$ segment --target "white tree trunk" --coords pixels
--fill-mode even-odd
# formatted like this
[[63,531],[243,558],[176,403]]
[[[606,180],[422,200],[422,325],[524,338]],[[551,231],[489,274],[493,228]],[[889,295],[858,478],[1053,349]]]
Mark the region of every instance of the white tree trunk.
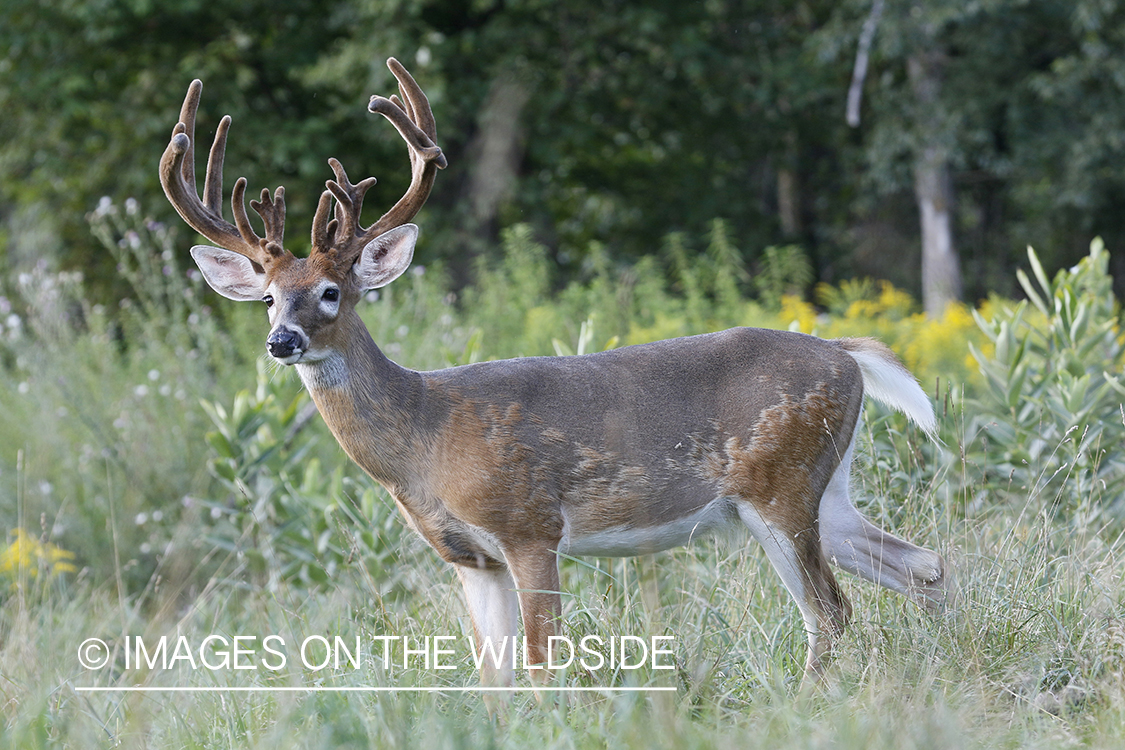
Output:
[[943,314],[949,302],[960,300],[962,291],[961,270],[954,243],[952,225],[952,195],[948,163],[937,148],[926,145],[915,161],[915,195],[919,207],[922,239],[922,293],[924,310],[929,317],[937,317]]
[[918,133],[920,140],[914,163],[914,181],[916,201],[919,207],[922,242],[922,294],[924,310],[929,317],[937,317],[943,314],[948,303],[961,299],[962,289],[961,271],[953,236],[953,195],[947,151],[943,142],[938,102],[941,84],[941,69],[944,58],[943,53],[930,51],[917,53],[908,59],[908,71],[919,106]]

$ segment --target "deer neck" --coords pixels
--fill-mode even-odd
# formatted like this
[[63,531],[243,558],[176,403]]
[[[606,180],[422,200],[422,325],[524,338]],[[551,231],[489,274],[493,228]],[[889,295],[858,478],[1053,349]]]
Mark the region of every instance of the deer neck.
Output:
[[350,457],[372,477],[392,490],[405,488],[417,474],[412,456],[416,454],[418,443],[422,438],[417,427],[424,398],[424,384],[420,374],[399,366],[386,357],[375,343],[358,316],[339,321],[344,329],[328,357],[312,363],[297,363],[296,368],[330,430]]

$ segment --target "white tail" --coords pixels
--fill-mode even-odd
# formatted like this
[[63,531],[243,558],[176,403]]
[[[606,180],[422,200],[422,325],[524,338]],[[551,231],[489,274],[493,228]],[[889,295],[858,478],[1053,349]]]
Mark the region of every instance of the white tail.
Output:
[[890,349],[880,341],[869,338],[840,339],[842,346],[858,364],[863,376],[865,394],[890,407],[902,412],[932,438],[936,438],[937,422],[931,402],[914,377],[902,364]]

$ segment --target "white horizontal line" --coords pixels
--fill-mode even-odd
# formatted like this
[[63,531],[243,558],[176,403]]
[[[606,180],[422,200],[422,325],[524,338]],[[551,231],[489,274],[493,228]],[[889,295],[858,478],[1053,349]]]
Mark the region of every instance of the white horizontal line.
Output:
[[412,692],[429,693],[506,692],[652,692],[668,692],[677,691],[677,687],[600,687],[578,686],[554,687],[499,687],[477,686],[425,687],[357,686],[326,687],[322,686],[301,687],[287,686],[226,686],[204,687],[196,686],[174,687],[130,686],[121,687],[75,686],[77,692],[304,692],[308,693],[323,692]]

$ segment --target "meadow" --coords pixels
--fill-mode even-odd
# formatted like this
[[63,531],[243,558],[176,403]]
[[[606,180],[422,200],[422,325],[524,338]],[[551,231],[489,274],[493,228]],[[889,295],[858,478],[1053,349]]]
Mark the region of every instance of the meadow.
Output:
[[[0,551],[0,747],[272,748],[675,747],[774,746],[820,748],[1120,747],[1125,731],[1125,399],[1125,343],[1100,241],[1080,264],[1049,277],[1031,252],[1019,279],[1027,300],[992,299],[927,320],[908,295],[883,283],[852,281],[802,298],[809,270],[797,248],[770,248],[764,268],[748,275],[722,222],[696,242],[671,234],[659,254],[624,269],[593,249],[583,277],[562,286],[526,227],[507,231],[499,261],[477,265],[474,285],[454,295],[441,267],[420,267],[361,303],[364,320],[389,357],[409,367],[429,369],[507,356],[578,353],[737,325],[789,328],[824,336],[875,335],[893,346],[936,400],[941,441],[932,443],[901,418],[867,405],[852,493],[871,520],[946,557],[958,583],[954,606],[934,618],[900,598],[840,573],[856,613],[820,686],[798,690],[806,649],[801,619],[761,553],[746,537],[721,538],[639,559],[563,560],[564,635],[672,635],[673,669],[574,669],[565,679],[573,687],[674,688],[666,692],[591,690],[543,701],[521,692],[490,716],[478,692],[469,653],[456,648],[447,671],[413,660],[388,664],[368,645],[358,662],[313,669],[296,658],[296,644],[316,636],[371,645],[380,636],[465,638],[472,631],[453,572],[405,528],[388,496],[350,464],[315,414],[294,373],[264,362],[265,311],[220,300],[184,264],[186,242],[144,216],[141,205],[104,201],[89,220],[132,291],[113,309],[90,302],[80,274],[37,269],[8,280],[0,311],[0,522],[8,534]],[[127,644],[164,637],[194,647],[217,635],[206,654],[218,669],[182,659],[141,667]],[[105,664],[84,668],[82,647],[93,637],[106,642]],[[237,635],[256,653],[223,665],[221,652]],[[261,650],[267,633],[287,644],[285,666]],[[424,692],[319,691],[373,686],[428,689]],[[80,687],[149,687],[148,692],[89,692]]]

